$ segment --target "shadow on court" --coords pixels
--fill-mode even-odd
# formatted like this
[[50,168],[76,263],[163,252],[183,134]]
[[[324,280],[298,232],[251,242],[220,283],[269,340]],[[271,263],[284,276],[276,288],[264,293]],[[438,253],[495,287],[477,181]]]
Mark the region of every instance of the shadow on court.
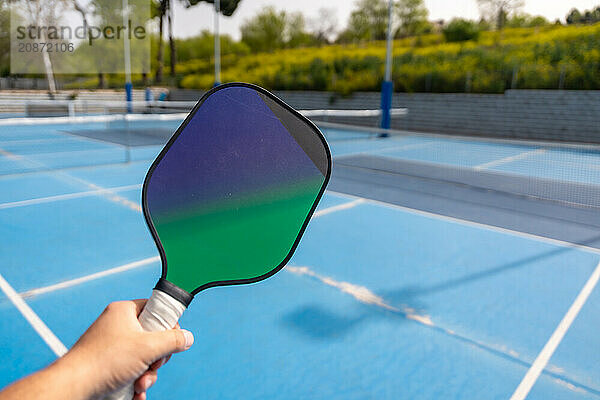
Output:
[[[319,304],[310,304],[299,308],[283,317],[282,322],[284,326],[314,340],[332,340],[346,335],[360,324],[375,315],[396,318],[405,321],[413,315],[424,315],[428,314],[428,308],[423,300],[425,296],[443,291],[455,289],[482,280],[488,279],[509,271],[523,268],[538,262],[576,250],[576,247],[559,247],[552,250],[527,257],[471,274],[467,274],[457,278],[433,285],[411,286],[405,286],[393,291],[386,291],[375,294],[381,296],[384,302],[397,310],[390,310],[379,306],[356,302],[356,307],[350,311],[350,315],[340,315],[323,307]],[[600,234],[581,244],[585,245],[600,241]]]

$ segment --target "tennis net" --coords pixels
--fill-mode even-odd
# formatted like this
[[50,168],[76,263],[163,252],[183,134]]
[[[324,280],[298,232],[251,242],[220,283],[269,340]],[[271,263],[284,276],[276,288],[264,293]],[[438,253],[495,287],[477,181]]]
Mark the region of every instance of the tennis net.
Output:
[[[22,100],[13,102],[11,111],[20,116],[0,119],[0,175],[140,161],[153,159],[161,146],[165,144],[194,106],[195,102],[131,102],[72,100]],[[328,141],[367,139],[378,138],[382,131],[378,129],[380,110],[319,110],[299,110],[323,129]],[[391,110],[393,118],[400,117],[406,114],[406,109]]]
[[409,135],[393,137],[380,146],[383,142],[336,156],[331,190],[374,199],[432,213],[509,229],[578,244],[600,248],[600,212],[600,146],[555,142],[508,140],[414,133]]
[[30,100],[18,99],[16,100],[0,100],[0,108],[5,117],[19,117],[36,118],[59,117],[69,117],[103,115],[110,115],[127,113],[142,114],[160,114],[189,113],[195,104],[195,102],[158,101],[133,101],[129,102],[123,101],[99,100],[82,100],[78,99],[68,100]]

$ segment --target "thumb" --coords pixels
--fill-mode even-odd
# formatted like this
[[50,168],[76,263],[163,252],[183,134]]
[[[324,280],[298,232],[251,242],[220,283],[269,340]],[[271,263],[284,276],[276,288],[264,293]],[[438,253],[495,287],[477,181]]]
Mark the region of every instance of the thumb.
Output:
[[148,340],[152,354],[148,354],[148,358],[154,360],[164,357],[173,353],[181,352],[189,349],[192,345],[194,341],[193,335],[190,331],[179,329],[167,329],[169,330],[154,332],[147,332]]

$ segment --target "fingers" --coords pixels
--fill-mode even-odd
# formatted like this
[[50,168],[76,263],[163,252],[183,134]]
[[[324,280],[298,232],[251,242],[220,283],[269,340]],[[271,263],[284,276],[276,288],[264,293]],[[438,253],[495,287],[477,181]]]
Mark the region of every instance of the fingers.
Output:
[[166,363],[167,359],[168,358],[164,357],[157,360],[153,363],[150,365],[149,369],[152,370],[157,370],[163,365]]
[[145,358],[147,359],[154,360],[167,356],[173,353],[184,351],[190,348],[194,341],[193,334],[186,330],[176,329],[166,330],[167,331],[149,332],[147,333],[148,341],[151,346],[148,347],[149,351],[152,351],[152,354],[147,354]]
[[134,384],[134,388],[135,392],[140,394],[147,391],[157,380],[157,372],[152,370],[147,370],[142,376],[136,380]]
[[169,361],[172,355],[173,354],[169,354],[168,356],[161,358],[150,365],[149,369],[153,370],[157,370],[164,365]]
[[133,398],[133,400],[146,400],[146,392],[141,392],[143,393],[136,393]]
[[136,316],[140,316],[139,315],[143,309],[148,300],[149,299],[136,299],[130,301],[133,302],[135,306],[136,314]]

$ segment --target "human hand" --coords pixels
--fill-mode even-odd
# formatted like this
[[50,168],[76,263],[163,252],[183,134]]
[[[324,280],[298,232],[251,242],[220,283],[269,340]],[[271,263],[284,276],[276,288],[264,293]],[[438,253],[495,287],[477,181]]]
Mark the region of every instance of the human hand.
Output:
[[81,337],[73,347],[59,362],[66,370],[87,368],[90,372],[87,384],[90,390],[88,398],[103,396],[134,382],[135,393],[134,400],[145,400],[147,390],[156,382],[158,369],[169,359],[171,354],[189,349],[193,342],[193,335],[188,331],[179,329],[178,324],[174,329],[156,332],[145,332],[137,319],[147,300],[146,299],[111,303]]

